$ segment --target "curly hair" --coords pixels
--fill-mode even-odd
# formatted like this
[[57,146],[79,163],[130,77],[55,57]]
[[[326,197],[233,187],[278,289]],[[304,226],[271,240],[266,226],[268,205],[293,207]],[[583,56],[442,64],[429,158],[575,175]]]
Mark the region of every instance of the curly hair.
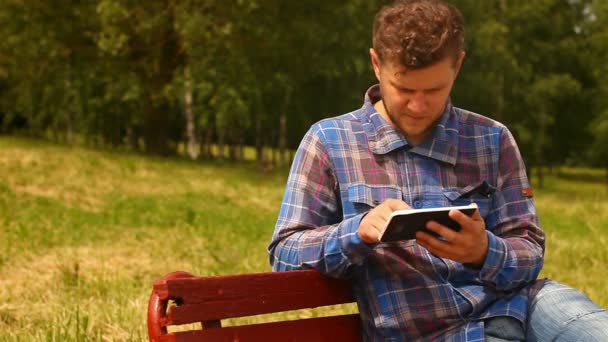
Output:
[[401,0],[383,8],[376,14],[373,30],[373,47],[381,62],[395,63],[409,69],[417,69],[432,65],[450,54],[457,56],[464,48],[464,18],[458,9],[451,5],[439,0]]

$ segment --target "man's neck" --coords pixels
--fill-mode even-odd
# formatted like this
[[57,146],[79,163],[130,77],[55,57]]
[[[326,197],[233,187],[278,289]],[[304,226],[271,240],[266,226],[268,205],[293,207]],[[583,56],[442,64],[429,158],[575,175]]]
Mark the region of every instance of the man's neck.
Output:
[[407,140],[408,144],[413,145],[417,145],[421,143],[424,139],[424,137],[420,138],[416,138],[408,136],[407,134],[398,127],[397,123],[394,122],[388,114],[386,107],[382,99],[373,104],[374,108],[394,129],[402,134]]
[[388,122],[389,122],[394,125],[394,124],[390,118],[387,113],[384,105],[383,100],[380,100],[373,104],[373,105],[376,111]]

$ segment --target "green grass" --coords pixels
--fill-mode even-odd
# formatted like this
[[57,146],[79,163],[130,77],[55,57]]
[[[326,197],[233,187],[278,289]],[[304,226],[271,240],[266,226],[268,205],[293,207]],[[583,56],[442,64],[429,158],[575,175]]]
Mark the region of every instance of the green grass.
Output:
[[[183,270],[199,275],[269,271],[266,248],[273,230],[287,172],[285,168],[269,173],[260,173],[253,164],[198,163],[177,159],[157,159],[126,153],[99,151],[69,147],[10,137],[0,137],[0,341],[82,341],[138,341],[146,339],[145,314],[152,281],[170,271]],[[608,263],[606,228],[608,221],[608,193],[600,170],[563,169],[548,178],[546,188],[537,192],[536,200],[548,238],[546,263],[542,274],[582,289],[603,306],[608,306],[608,285],[603,279]],[[318,315],[320,311],[306,310],[283,315],[290,317],[308,317]],[[238,322],[260,321],[260,318],[245,318]],[[347,307],[330,311],[353,310]]]
[[547,235],[545,264],[541,276],[552,278],[582,290],[603,307],[608,307],[608,284],[603,276],[608,272],[608,218],[608,186],[605,182],[605,171],[579,168],[561,168],[548,176],[543,189],[537,189],[536,202],[542,225]]

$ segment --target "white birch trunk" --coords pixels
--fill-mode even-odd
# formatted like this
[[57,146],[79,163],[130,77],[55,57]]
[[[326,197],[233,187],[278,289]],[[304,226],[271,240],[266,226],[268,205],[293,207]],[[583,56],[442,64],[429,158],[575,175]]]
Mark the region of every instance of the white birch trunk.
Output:
[[185,81],[184,82],[184,100],[186,120],[187,153],[191,160],[195,160],[198,158],[200,151],[197,147],[197,141],[195,125],[195,119],[193,111],[193,107],[192,82],[190,72],[188,66],[184,70]]

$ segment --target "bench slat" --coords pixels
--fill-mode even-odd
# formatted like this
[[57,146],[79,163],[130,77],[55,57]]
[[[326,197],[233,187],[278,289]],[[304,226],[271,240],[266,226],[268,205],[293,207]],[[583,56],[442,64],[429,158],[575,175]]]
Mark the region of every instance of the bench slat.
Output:
[[[214,341],[269,341],[273,340],[288,341],[360,341],[361,321],[358,314],[352,314],[237,326],[221,327],[221,319],[294,310],[355,302],[350,282],[326,277],[315,270],[303,271],[278,272],[202,277],[195,277],[186,272],[172,272],[155,281],[148,305],[148,334],[150,341],[197,341],[201,340]],[[199,322],[203,325],[203,330],[184,331],[168,333],[168,326]]]
[[172,279],[161,282],[155,283],[154,290],[162,299],[178,299],[182,305],[171,307],[167,315],[167,325],[180,324],[277,312],[354,302],[351,286],[347,281],[328,278],[324,277],[316,271],[273,272],[214,277],[197,277],[178,279]]
[[163,341],[189,342],[194,341],[224,341],[229,342],[288,341],[361,341],[360,330],[360,320],[358,314],[324,317],[287,321],[221,328],[222,329],[208,329],[192,331],[171,333],[163,337]]

